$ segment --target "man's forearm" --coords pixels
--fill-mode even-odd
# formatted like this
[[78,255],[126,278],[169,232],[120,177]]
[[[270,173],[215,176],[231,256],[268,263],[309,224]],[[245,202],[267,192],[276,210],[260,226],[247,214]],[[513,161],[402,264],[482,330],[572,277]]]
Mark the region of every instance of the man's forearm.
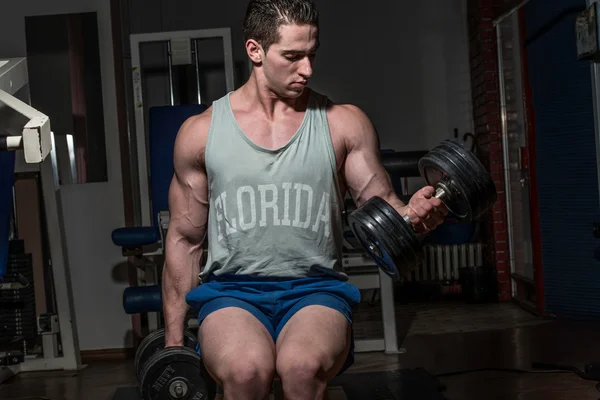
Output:
[[202,252],[201,244],[193,244],[188,241],[182,239],[174,241],[167,245],[166,254],[166,260],[163,272],[163,283],[162,287],[163,305],[163,309],[165,321],[165,337],[167,346],[178,346],[183,345],[183,331],[188,308],[186,301],[186,296],[198,283],[198,277]]
[[406,204],[400,200],[398,196],[392,190],[387,196],[383,196],[382,198],[391,205],[394,209],[400,213],[404,213],[405,211]]

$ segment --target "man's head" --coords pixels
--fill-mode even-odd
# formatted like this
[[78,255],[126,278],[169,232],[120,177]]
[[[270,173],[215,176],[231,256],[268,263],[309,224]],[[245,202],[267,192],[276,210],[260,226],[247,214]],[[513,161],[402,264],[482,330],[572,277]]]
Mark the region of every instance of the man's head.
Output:
[[312,74],[312,64],[319,44],[318,29],[318,11],[312,0],[250,0],[243,26],[248,54],[255,66],[259,68],[260,79],[273,91],[277,94],[284,97],[295,97],[301,94],[306,83]]

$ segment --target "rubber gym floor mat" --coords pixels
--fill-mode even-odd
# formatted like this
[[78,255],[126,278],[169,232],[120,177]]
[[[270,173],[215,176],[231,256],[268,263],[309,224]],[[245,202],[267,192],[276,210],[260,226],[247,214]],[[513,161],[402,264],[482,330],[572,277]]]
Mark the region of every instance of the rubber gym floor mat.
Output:
[[344,374],[334,379],[330,385],[330,389],[338,388],[342,388],[347,400],[447,400],[441,393],[445,387],[433,376],[423,369],[419,368],[415,369],[406,369],[386,372],[354,373]]
[[[423,369],[405,369],[396,371],[364,373],[347,373],[334,379],[329,386],[329,399],[334,400],[447,400],[442,394],[444,387],[431,375]],[[111,400],[141,400],[136,387],[118,388]]]
[[136,387],[125,387],[121,388],[118,388],[113,396],[111,400],[140,400],[140,398],[138,390]]
[[[395,308],[397,332],[400,343],[405,337],[418,335],[439,334],[467,332],[476,332],[526,327],[549,323],[549,321],[535,316],[512,303],[501,303],[469,304],[459,301],[421,302],[420,303],[400,304],[396,303]],[[353,310],[353,326],[356,339],[360,339],[383,338],[383,328],[381,306],[376,302],[373,306],[364,301]],[[362,294],[366,300],[367,295]]]

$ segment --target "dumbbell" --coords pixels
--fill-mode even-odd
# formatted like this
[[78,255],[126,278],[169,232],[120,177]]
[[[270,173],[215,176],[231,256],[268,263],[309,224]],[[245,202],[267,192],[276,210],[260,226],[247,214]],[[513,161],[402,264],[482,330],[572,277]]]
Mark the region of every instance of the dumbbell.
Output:
[[[497,192],[492,177],[473,153],[454,140],[444,140],[419,160],[418,166],[421,175],[429,185],[435,188],[435,197],[443,201],[451,214],[461,221],[476,221],[497,201]],[[348,224],[356,237],[369,255],[384,272],[396,280],[406,276],[423,255],[423,235],[416,233],[408,217],[400,215],[391,205],[381,198],[376,196],[371,198],[348,216]]]
[[136,351],[134,362],[139,385],[141,399],[145,400],[202,399],[213,399],[216,391],[216,384],[207,372],[205,368],[201,357],[196,350],[198,344],[194,335],[188,330],[184,330],[184,346],[164,348],[165,344],[165,334],[164,329],[159,329],[146,336]]

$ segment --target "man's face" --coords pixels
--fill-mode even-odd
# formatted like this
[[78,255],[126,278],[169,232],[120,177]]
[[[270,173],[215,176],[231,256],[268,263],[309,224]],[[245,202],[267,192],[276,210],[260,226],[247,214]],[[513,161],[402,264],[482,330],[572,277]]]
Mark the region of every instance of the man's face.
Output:
[[264,75],[270,89],[279,96],[289,98],[295,98],[301,95],[313,72],[313,65],[318,45],[318,29],[312,25],[283,25],[278,28],[280,40],[269,47],[263,65]]

